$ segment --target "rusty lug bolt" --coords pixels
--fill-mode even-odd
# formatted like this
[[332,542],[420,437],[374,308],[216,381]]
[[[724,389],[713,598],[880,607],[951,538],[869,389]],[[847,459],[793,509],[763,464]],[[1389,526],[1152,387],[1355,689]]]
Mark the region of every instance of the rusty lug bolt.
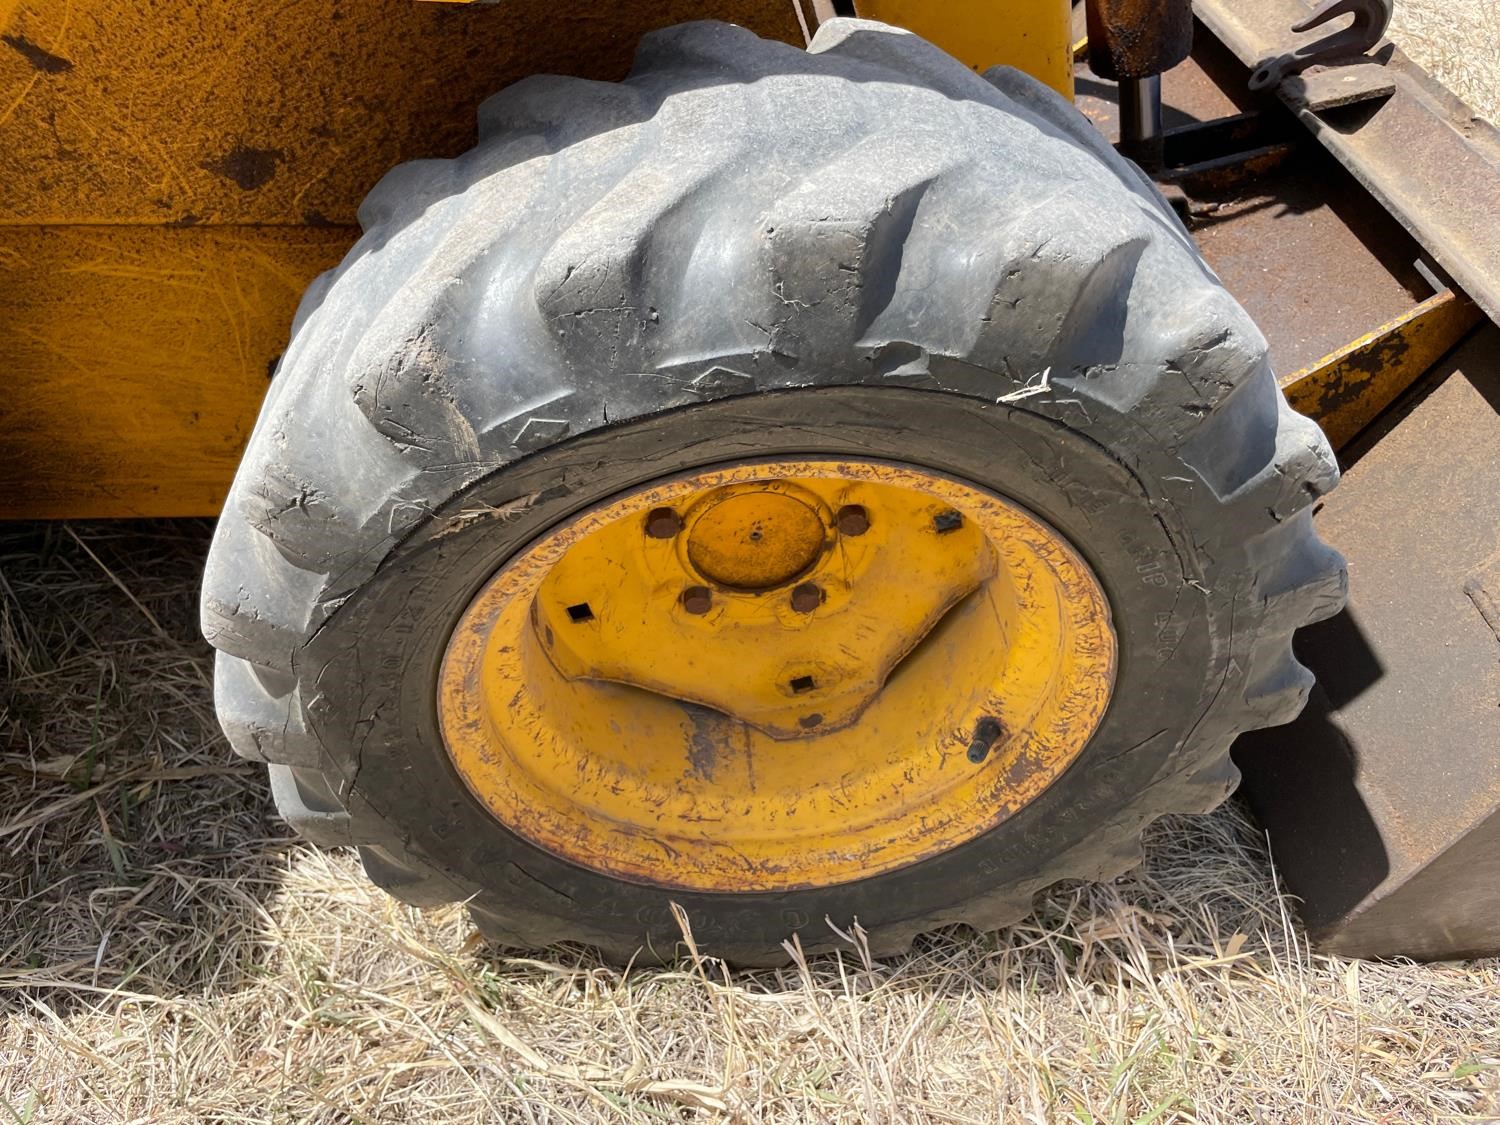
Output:
[[945,534],[959,529],[963,523],[962,514],[954,510],[947,510],[934,516],[933,525],[938,534]]
[[649,511],[646,520],[646,534],[654,539],[671,539],[682,529],[682,519],[672,508],[660,507]]
[[862,535],[870,528],[870,520],[864,507],[859,505],[847,505],[840,508],[836,515],[835,521],[839,532],[844,535],[853,537]]
[[810,613],[814,611],[823,603],[825,596],[820,587],[811,583],[803,583],[794,588],[791,595],[791,604],[793,609],[802,613]]
[[977,723],[966,754],[972,764],[982,763],[1003,732],[1002,724],[994,717],[983,717]]
[[684,590],[681,596],[681,603],[684,609],[691,614],[698,615],[706,614],[712,606],[712,592],[705,586],[692,586]]

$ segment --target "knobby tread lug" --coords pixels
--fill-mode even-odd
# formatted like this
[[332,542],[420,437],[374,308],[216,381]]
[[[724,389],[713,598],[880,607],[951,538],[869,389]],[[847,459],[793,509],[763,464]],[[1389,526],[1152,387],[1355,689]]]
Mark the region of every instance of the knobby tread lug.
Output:
[[412,905],[420,907],[438,906],[468,897],[472,890],[455,880],[427,861],[413,854],[401,845],[393,842],[385,844],[358,844],[358,850],[366,875],[381,888]]
[[268,769],[273,799],[283,820],[302,836],[320,847],[353,846],[356,842],[351,815],[335,797],[320,773],[280,764],[270,764]]
[[[1233,608],[1236,623],[1215,657],[1226,668],[1211,701],[1169,757],[1173,769],[1136,793],[1086,841],[1040,869],[944,912],[872,933],[875,950],[895,953],[936,925],[1006,925],[1027,913],[1035,892],[1060,879],[1111,876],[1138,860],[1140,828],[1162,814],[1210,809],[1235,781],[1227,749],[1238,731],[1285,721],[1300,708],[1309,677],[1290,653],[1292,631],[1341,607],[1346,583],[1341,559],[1315,539],[1310,508],[1337,480],[1337,466],[1317,426],[1292,412],[1276,389],[1262,335],[1206,267],[1160,194],[1058,97],[1025,75],[1001,68],[979,77],[919,38],[860,20],[831,20],[805,53],[722,24],[689,24],[648,35],[624,84],[538,75],[483,103],[478,148],[454,160],[417,161],[391,170],[358,212],[366,234],[344,262],[310,287],[223,517],[204,583],[203,630],[216,648],[220,716],[237,752],[269,763],[278,807],[314,842],[357,846],[372,880],[419,906],[468,898],[480,929],[503,944],[534,945],[574,938],[628,956],[625,940],[519,904],[527,875],[519,869],[480,889],[420,852],[408,831],[362,795],[358,748],[319,742],[327,704],[301,654],[408,535],[440,540],[468,517],[434,514],[476,482],[576,436],[691,404],[793,387],[853,384],[919,388],[989,402],[1001,437],[1010,410],[1056,420],[1105,446],[1145,482],[1179,551],[1184,597]],[[724,955],[744,963],[781,959],[778,950],[728,945]],[[1038,472],[1065,471],[1037,449]],[[1123,432],[1140,448],[1112,447]]]

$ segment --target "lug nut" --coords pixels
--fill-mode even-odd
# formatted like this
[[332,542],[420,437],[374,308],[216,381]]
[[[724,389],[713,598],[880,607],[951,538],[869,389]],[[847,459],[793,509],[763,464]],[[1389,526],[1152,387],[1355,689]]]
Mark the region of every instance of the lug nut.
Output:
[[648,536],[658,539],[669,539],[675,536],[682,528],[682,519],[672,508],[662,507],[651,510],[648,514],[646,520],[646,532]]
[[710,590],[703,586],[692,586],[683,591],[680,599],[683,607],[687,612],[696,615],[706,614],[712,606],[712,595]]
[[861,536],[869,529],[870,523],[868,515],[864,507],[859,505],[846,505],[837,511],[835,523],[840,533],[847,536]]
[[810,583],[803,583],[794,588],[791,595],[791,604],[793,609],[802,613],[810,613],[817,609],[824,601],[824,593],[817,585]]

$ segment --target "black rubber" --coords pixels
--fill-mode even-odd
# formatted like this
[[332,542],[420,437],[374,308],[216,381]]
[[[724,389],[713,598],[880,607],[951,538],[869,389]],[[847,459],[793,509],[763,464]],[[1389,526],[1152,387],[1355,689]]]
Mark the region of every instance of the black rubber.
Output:
[[[1300,710],[1311,678],[1290,654],[1293,629],[1336,612],[1345,597],[1343,562],[1314,536],[1310,505],[1338,476],[1321,431],[1286,407],[1266,361],[1264,339],[1211,273],[1157,192],[1066,103],[1021,73],[1001,67],[980,77],[920,39],[875,23],[833,20],[806,53],[722,24],[689,24],[647,36],[624,84],[538,76],[506,89],[481,108],[479,146],[458,160],[416,162],[392,170],[360,209],[366,234],[343,264],[311,287],[220,524],[204,584],[203,628],[216,647],[219,715],[238,753],[267,762],[281,813],[315,843],[358,845],[372,879],[414,904],[467,900],[488,936],[516,947],[584,940],[615,956],[671,957],[679,937],[669,904],[684,906],[704,950],[745,964],[778,961],[790,933],[815,950],[856,917],[882,954],[950,922],[993,928],[1025,915],[1033,892],[1061,878],[1111,876],[1137,861],[1140,828],[1160,814],[1212,808],[1236,783],[1227,748],[1239,731],[1286,722]],[[453,772],[436,731],[434,683],[446,636],[472,595],[507,558],[552,524],[607,496],[665,474],[731,460],[824,452],[923,464],[1014,497],[1065,533],[1094,566],[1111,600],[1121,653],[1116,693],[1103,723],[1078,761],[1033,804],[971,843],[899,872],[840,886],[779,894],[699,894],[624,883],[562,861],[513,836],[480,807]]]

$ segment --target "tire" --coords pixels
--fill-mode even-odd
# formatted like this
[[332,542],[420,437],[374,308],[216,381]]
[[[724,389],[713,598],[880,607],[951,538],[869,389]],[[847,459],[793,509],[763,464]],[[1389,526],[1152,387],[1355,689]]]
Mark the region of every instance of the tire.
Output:
[[[614,958],[670,956],[680,937],[670,907],[685,908],[701,949],[743,964],[779,962],[791,932],[811,951],[834,943],[828,925],[860,921],[880,955],[948,923],[993,928],[1025,916],[1034,892],[1060,879],[1110,877],[1139,861],[1141,828],[1164,813],[1208,811],[1237,783],[1227,752],[1237,733],[1289,721],[1303,706],[1311,678],[1290,653],[1294,629],[1337,612],[1346,592],[1342,560],[1314,536],[1310,507],[1338,478],[1327,442],[1277,391],[1262,336],[1217,280],[1157,192],[1066,103],[1027,76],[1003,67],[980,76],[916,37],[875,23],[833,20],[806,53],[719,23],[688,24],[647,36],[623,84],[535,76],[504,90],[481,107],[479,145],[461,158],[403,164],[381,180],[359,212],[365,234],[342,265],[311,286],[220,522],[204,581],[203,630],[217,649],[216,706],[236,752],[267,763],[281,814],[316,844],[358,846],[372,880],[418,906],[467,899],[483,932],[507,946],[589,942]],[[550,527],[604,498],[663,476],[728,460],[811,453],[916,462],[1011,497],[1062,532],[1094,569],[1111,602],[1119,649],[1115,696],[1086,749],[1039,798],[982,836],[899,871],[834,886],[756,894],[690,892],[624,881],[563,861],[504,829],[458,780],[438,733],[433,690],[446,639],[464,608],[502,563]]]

